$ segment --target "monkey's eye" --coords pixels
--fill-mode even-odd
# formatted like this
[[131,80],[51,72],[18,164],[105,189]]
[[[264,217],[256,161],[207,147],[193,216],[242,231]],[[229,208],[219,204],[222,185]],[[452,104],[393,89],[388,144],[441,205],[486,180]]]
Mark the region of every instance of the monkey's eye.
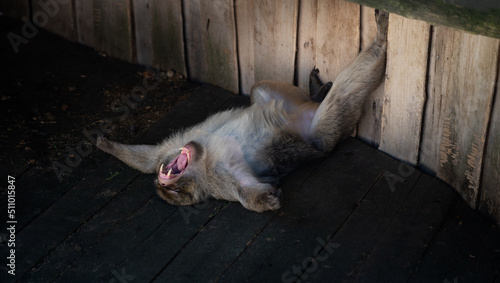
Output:
[[189,165],[191,158],[191,151],[187,146],[180,149],[181,153],[168,165],[162,164],[160,168],[158,176],[158,180],[160,184],[165,186],[171,184],[173,180],[183,174]]

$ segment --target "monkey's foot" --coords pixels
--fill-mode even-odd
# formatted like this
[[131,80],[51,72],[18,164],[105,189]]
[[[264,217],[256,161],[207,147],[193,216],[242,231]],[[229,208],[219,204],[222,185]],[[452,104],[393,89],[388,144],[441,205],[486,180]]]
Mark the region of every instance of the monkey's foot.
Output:
[[377,26],[377,32],[376,39],[375,41],[380,44],[385,44],[387,41],[388,25],[389,13],[385,11],[379,11],[377,8],[375,11],[375,15]]
[[252,210],[254,210],[260,212],[270,210],[278,210],[281,206],[281,190],[273,188],[259,194],[256,198],[252,204]]
[[319,69],[315,67],[313,67],[309,77],[309,81],[310,97],[312,101],[318,102],[322,102],[325,97],[331,88],[332,86],[332,82],[329,82],[325,84],[324,85],[319,77],[318,78]]

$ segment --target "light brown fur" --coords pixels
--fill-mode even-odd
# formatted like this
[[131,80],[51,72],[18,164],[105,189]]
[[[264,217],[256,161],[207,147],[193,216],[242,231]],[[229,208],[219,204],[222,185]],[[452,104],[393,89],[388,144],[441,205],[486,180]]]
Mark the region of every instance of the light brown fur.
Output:
[[311,92],[310,96],[298,88],[286,83],[271,81],[263,81],[253,86],[250,94],[252,103],[250,107],[225,111],[209,117],[205,122],[176,134],[157,145],[126,145],[110,141],[100,137],[96,143],[99,148],[115,156],[130,166],[143,172],[157,174],[156,185],[158,194],[169,203],[176,205],[192,205],[210,197],[232,201],[239,201],[246,208],[254,211],[277,210],[280,206],[281,191],[274,187],[278,179],[305,161],[323,156],[331,151],[338,141],[352,133],[359,119],[365,97],[374,90],[383,79],[385,68],[388,14],[382,12],[376,15],[378,32],[375,42],[367,49],[362,51],[353,63],[341,72],[334,82],[323,85],[317,76],[318,70],[314,68],[311,74]]

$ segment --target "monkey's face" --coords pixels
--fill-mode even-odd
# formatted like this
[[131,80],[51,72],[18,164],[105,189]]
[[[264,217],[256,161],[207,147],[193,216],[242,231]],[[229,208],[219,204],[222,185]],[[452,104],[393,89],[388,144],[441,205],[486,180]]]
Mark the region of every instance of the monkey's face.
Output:
[[156,182],[157,192],[159,196],[169,203],[175,205],[191,205],[200,202],[203,197],[202,190],[199,189],[198,180],[202,180],[204,175],[202,163],[203,159],[203,148],[197,142],[190,142],[177,152],[166,157],[164,161],[160,163]]

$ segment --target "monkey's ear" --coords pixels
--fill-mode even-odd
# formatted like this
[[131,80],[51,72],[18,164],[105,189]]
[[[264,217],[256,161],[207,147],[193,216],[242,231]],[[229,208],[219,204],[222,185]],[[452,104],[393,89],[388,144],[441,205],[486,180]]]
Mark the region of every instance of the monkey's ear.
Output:
[[129,166],[140,171],[144,173],[154,173],[158,164],[160,156],[160,145],[127,145],[107,140],[101,136],[96,140],[96,146],[100,149],[116,157],[125,163]]

